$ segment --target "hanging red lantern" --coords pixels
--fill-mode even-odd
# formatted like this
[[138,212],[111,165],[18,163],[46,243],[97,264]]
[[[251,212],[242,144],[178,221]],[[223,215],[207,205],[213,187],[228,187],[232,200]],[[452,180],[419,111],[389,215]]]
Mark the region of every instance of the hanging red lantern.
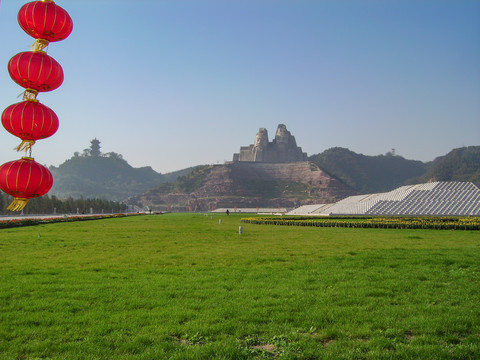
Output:
[[0,189],[6,193],[14,197],[14,201],[9,205],[8,210],[19,211],[23,209],[27,203],[29,199],[45,195],[51,188],[53,184],[53,179],[52,175],[48,169],[42,165],[36,162],[30,157],[23,157],[19,160],[8,162],[0,166]]
[[[22,29],[36,40],[32,47],[33,51],[20,53],[11,58],[8,64],[8,71],[14,82],[26,89],[23,96],[26,101],[9,106],[2,114],[2,123],[9,132],[21,138],[22,142],[16,150],[29,150],[36,140],[51,136],[57,131],[59,123],[58,118],[53,111],[36,100],[37,92],[45,92],[54,90],[62,84],[64,79],[63,70],[59,63],[42,50],[51,42],[62,40],[69,36],[73,28],[72,20],[66,11],[51,0],[43,0],[27,3],[20,9],[17,19]],[[29,199],[45,195],[51,188],[53,184],[53,177],[49,170],[29,157],[24,157],[19,160],[11,161],[0,166],[0,190],[14,197],[14,201],[9,205],[8,210],[18,211],[24,208]]]
[[73,28],[73,22],[67,11],[57,5],[51,0],[43,0],[41,1],[35,1],[24,4],[19,11],[17,19],[20,26],[26,33],[36,39],[43,39],[52,42],[63,40],[69,36]]
[[8,106],[3,112],[1,118],[2,123],[5,129],[12,134],[22,139],[22,143],[15,149],[18,151],[27,151],[34,145],[35,141],[52,136],[58,129],[59,125],[59,121],[57,116],[53,110],[37,101],[25,101]]
[[59,87],[63,82],[64,76],[62,67],[57,61],[43,52],[32,51],[28,52],[22,52],[11,58],[8,64],[8,71],[12,79],[19,85],[27,89],[32,89],[38,92],[46,92],[51,91]]

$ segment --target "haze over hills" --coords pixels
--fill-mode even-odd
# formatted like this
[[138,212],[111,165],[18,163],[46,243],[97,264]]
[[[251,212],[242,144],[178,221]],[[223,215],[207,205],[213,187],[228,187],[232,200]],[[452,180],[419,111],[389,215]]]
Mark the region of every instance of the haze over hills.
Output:
[[[50,167],[55,180],[50,194],[62,198],[100,198],[110,200],[124,201],[128,198],[141,204],[154,204],[153,198],[161,199],[162,205],[191,204],[204,207],[224,205],[234,205],[233,201],[246,206],[275,206],[283,204],[291,206],[308,202],[331,201],[356,193],[372,193],[388,191],[402,185],[425,182],[430,180],[443,181],[451,180],[480,182],[480,146],[455,149],[429,163],[406,159],[392,153],[375,156],[358,154],[345,148],[332,148],[308,157],[309,161],[298,161],[290,163],[271,163],[267,166],[250,161],[252,156],[274,159],[282,153],[303,157],[301,150],[296,144],[294,137],[286,130],[282,138],[275,138],[270,143],[263,132],[259,133],[262,137],[255,148],[255,144],[242,148],[241,156],[249,161],[218,165],[198,166],[166,174],[157,173],[151,167],[133,168],[118,153],[100,153],[100,142],[94,138],[90,148],[78,153],[57,167]],[[263,150],[257,147],[263,141]],[[199,198],[209,198],[205,201],[198,201]]]

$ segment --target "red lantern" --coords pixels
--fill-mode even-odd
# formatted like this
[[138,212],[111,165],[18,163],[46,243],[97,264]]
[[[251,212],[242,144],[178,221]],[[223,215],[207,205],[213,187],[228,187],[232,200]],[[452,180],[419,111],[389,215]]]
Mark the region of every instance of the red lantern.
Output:
[[23,209],[27,203],[29,199],[42,196],[50,190],[53,184],[53,177],[49,170],[29,157],[23,157],[19,160],[8,162],[0,166],[0,189],[15,198],[13,202],[9,205],[8,210],[19,211]]
[[57,88],[62,84],[64,77],[63,70],[60,64],[54,59],[43,52],[21,52],[10,59],[8,66],[8,70],[11,77],[17,84],[27,89],[32,89],[41,92],[46,92],[51,91]]
[[43,39],[52,42],[63,40],[69,36],[73,28],[73,22],[67,11],[57,5],[51,0],[44,0],[42,1],[34,1],[23,5],[18,14],[18,22],[21,28],[29,35],[36,39]]
[[3,111],[1,118],[2,123],[6,130],[12,134],[22,139],[22,143],[17,147],[17,151],[29,150],[34,144],[36,140],[43,139],[52,136],[57,130],[59,126],[59,121],[57,116],[53,110],[37,101],[24,101],[9,106]]

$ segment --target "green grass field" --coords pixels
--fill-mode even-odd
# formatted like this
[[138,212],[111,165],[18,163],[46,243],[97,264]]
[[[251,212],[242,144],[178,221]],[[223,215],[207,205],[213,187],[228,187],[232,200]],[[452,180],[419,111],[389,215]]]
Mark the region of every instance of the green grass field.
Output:
[[[242,224],[239,215],[169,214],[158,216],[143,216],[69,223],[61,223],[0,230],[0,359],[418,359],[479,359],[480,353],[480,232],[474,231],[366,229],[294,227]],[[240,224],[244,229],[243,235],[237,234]]]

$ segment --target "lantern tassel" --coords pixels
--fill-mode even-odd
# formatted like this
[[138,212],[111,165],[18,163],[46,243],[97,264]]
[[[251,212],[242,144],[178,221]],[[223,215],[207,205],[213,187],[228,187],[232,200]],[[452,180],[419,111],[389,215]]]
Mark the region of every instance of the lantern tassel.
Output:
[[24,198],[14,198],[13,202],[7,207],[7,210],[16,211],[21,211],[26,205],[28,201],[28,199]]
[[35,144],[35,140],[22,140],[21,144],[19,145],[15,148],[14,149],[20,152],[21,151],[25,151],[25,152],[30,150],[31,152],[31,147]]
[[39,38],[41,39],[36,39],[34,43],[31,46],[31,50],[33,51],[40,52],[44,52],[43,50],[49,45],[49,41],[44,39]]

